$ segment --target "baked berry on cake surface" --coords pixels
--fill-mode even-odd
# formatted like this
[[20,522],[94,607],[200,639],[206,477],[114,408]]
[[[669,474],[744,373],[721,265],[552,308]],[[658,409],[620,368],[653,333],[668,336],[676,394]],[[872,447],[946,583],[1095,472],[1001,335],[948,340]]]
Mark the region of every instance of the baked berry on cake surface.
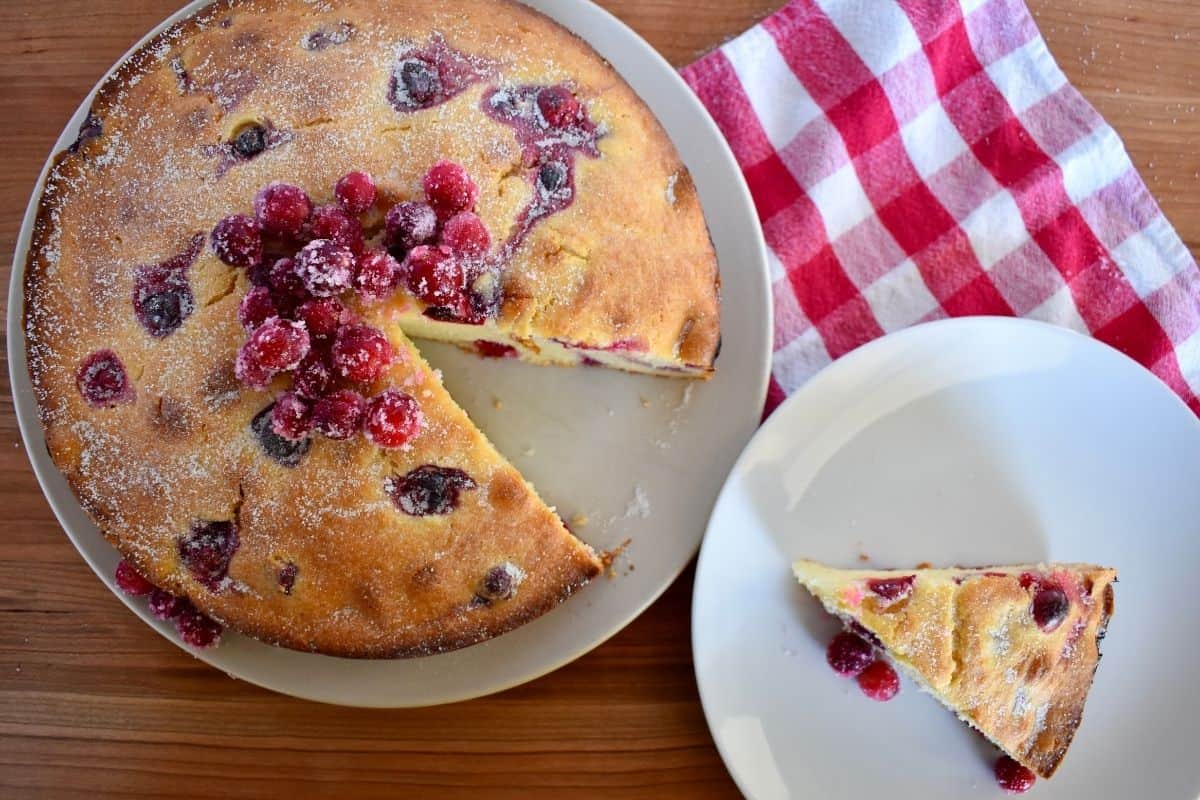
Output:
[[1084,564],[1048,564],[971,568],[895,570],[841,570],[803,559],[792,565],[797,578],[826,608],[851,626],[831,643],[827,655],[830,665],[842,675],[859,675],[870,662],[874,644],[925,689],[1018,762],[1043,777],[1051,777],[1065,755],[1081,721],[1084,705],[1100,658],[1099,645],[1113,610],[1114,569]]
[[78,143],[56,159],[42,197],[25,282],[27,353],[49,449],[86,509],[139,575],[234,629],[290,647],[351,656],[415,655],[460,647],[501,633],[547,610],[599,572],[599,562],[467,419],[411,344],[405,332],[541,362],[592,363],[670,375],[708,377],[720,339],[716,263],[693,186],[672,146],[642,102],[590,48],[542,16],[508,1],[306,3],[300,0],[216,2],[161,34],[133,55],[102,85]]

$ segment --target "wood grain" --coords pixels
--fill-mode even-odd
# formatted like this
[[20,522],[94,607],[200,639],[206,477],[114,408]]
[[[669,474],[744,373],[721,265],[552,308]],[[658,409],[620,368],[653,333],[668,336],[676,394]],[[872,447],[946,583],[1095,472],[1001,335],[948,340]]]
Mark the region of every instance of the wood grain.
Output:
[[[441,708],[401,711],[343,709],[285,698],[234,680],[188,657],[132,618],[92,575],[57,526],[32,476],[16,430],[5,370],[0,415],[0,506],[6,523],[0,541],[0,797],[229,797],[288,796],[556,798],[567,796],[641,798],[738,796],[711,743],[696,696],[689,642],[690,569],[655,606],[607,645],[545,678],[492,697]],[[1191,0],[1035,0],[1030,4],[1050,44],[1069,76],[1123,136],[1137,165],[1194,254],[1200,251],[1200,6]],[[0,179],[0,252],[10,254],[30,190],[53,141],[83,95],[111,63],[146,30],[173,11],[179,0],[6,0],[0,4],[0,105],[5,111]],[[779,4],[779,0],[603,0],[676,64],[684,64],[752,24]]]

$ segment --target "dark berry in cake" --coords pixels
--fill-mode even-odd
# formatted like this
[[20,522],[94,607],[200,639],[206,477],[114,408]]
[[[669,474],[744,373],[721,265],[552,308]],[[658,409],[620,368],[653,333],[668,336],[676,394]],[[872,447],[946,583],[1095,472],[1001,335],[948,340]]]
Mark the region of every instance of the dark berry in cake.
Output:
[[900,688],[899,678],[893,667],[885,661],[877,660],[865,668],[857,677],[858,686],[866,696],[876,701],[885,702],[895,697]]
[[221,219],[212,230],[211,245],[214,252],[220,260],[229,265],[246,268],[251,267],[260,262],[263,256],[263,243],[259,228],[254,219],[242,214],[234,214]]
[[364,425],[365,434],[368,440],[380,448],[390,449],[402,447],[420,432],[423,422],[423,415],[417,401],[409,395],[398,390],[390,389],[374,397],[369,404]]
[[149,595],[148,604],[149,611],[157,618],[165,620],[175,617],[180,611],[187,599],[179,597],[159,588],[154,588]]
[[351,287],[356,267],[355,255],[350,248],[325,239],[315,239],[300,250],[295,259],[295,270],[307,291],[315,297],[331,297],[340,294]]
[[446,221],[441,232],[440,243],[448,248],[454,253],[470,257],[479,257],[485,255],[491,246],[491,237],[482,220],[473,212],[463,211]]
[[314,348],[301,362],[292,373],[294,391],[302,398],[309,400],[316,400],[325,395],[331,384],[333,375],[332,371],[326,360],[326,354]]
[[339,205],[350,214],[360,215],[365,213],[373,206],[377,196],[377,187],[371,175],[364,171],[353,171],[340,178],[335,186],[334,194]]
[[282,466],[292,468],[298,465],[311,446],[311,438],[298,441],[284,439],[276,434],[272,428],[274,404],[270,404],[258,413],[251,422],[251,430],[266,455]]
[[263,126],[256,123],[242,128],[235,136],[231,143],[231,148],[236,155],[243,159],[250,159],[262,152],[267,147],[267,131]]
[[309,223],[309,234],[314,239],[324,239],[346,248],[357,255],[364,251],[364,235],[362,226],[358,219],[342,208],[334,205],[326,205],[315,208]]
[[1032,601],[1032,612],[1035,622],[1044,632],[1049,633],[1057,629],[1066,617],[1070,608],[1070,602],[1065,592],[1058,586],[1048,585],[1038,589]]
[[185,601],[175,618],[176,628],[184,642],[190,646],[197,648],[204,648],[212,646],[218,642],[223,631],[222,625],[196,608],[190,601]]
[[356,29],[352,23],[344,20],[333,26],[325,26],[313,31],[305,37],[302,43],[302,47],[307,50],[318,51],[346,43],[354,36]]
[[912,593],[915,575],[891,578],[871,579],[867,580],[867,586],[870,591],[889,602],[895,602],[908,597]]
[[119,589],[124,593],[131,596],[146,596],[156,588],[126,560],[122,559],[118,564],[115,571],[115,581]]
[[136,271],[133,299],[135,314],[145,330],[153,337],[163,337],[178,329],[195,309],[195,300],[188,278],[188,271],[203,247],[205,234],[196,234],[192,238],[187,249],[159,263],[140,266]]
[[524,576],[523,572],[515,565],[508,562],[504,562],[488,569],[480,583],[477,592],[478,596],[487,601],[507,600],[515,596],[517,588]]
[[463,470],[432,465],[423,465],[401,476],[394,476],[385,481],[385,490],[401,511],[412,516],[444,515],[458,507],[460,491],[476,489],[476,484]]
[[239,304],[238,313],[239,322],[248,331],[253,331],[272,317],[277,317],[279,313],[270,290],[263,286],[254,286],[246,293]]
[[424,177],[422,183],[428,202],[433,208],[439,220],[446,220],[459,212],[473,209],[480,191],[462,165],[442,159],[431,167]]
[[430,104],[435,98],[440,89],[440,81],[435,67],[419,59],[413,58],[403,61],[399,66],[398,73],[395,79],[398,84],[397,89],[402,88],[411,105],[418,107]]
[[235,376],[240,382],[248,387],[256,389],[265,389],[277,371],[262,364],[256,353],[250,346],[250,342],[245,342],[236,355],[234,368]]
[[76,384],[80,393],[88,404],[95,408],[107,408],[134,401],[135,394],[123,364],[115,352],[109,349],[102,349],[91,354],[81,363],[76,375]]
[[100,137],[103,129],[101,120],[95,114],[89,113],[79,128],[76,139],[68,148],[68,152],[72,153],[76,153],[90,140]]
[[385,242],[388,247],[402,252],[406,252],[417,246],[433,241],[437,234],[437,215],[431,206],[421,202],[405,201],[395,204],[387,213],[385,219]]
[[280,590],[286,595],[291,595],[298,573],[298,568],[296,564],[289,562],[283,566],[280,570],[278,578],[278,583]]
[[232,521],[201,521],[192,522],[189,532],[179,540],[178,551],[181,562],[197,580],[211,590],[217,590],[226,577],[231,560],[240,544],[237,528]]
[[465,280],[462,266],[446,246],[419,246],[409,253],[402,268],[408,288],[413,295],[432,306],[448,306],[454,304],[462,295]]
[[260,365],[272,370],[282,371],[294,369],[308,353],[311,346],[310,337],[303,323],[277,318],[262,323],[251,335],[247,343],[246,351]]
[[519,351],[512,345],[481,339],[474,342],[474,346],[477,352],[482,356],[486,358],[514,358],[519,356]]
[[277,259],[272,265],[267,275],[267,283],[275,298],[277,304],[281,304],[285,301],[301,301],[309,297],[308,292],[296,268],[295,260],[287,257]]
[[568,180],[568,167],[561,162],[553,161],[541,165],[538,172],[538,184],[544,192],[552,194],[565,187]]
[[350,439],[360,431],[366,410],[366,401],[361,394],[352,390],[344,389],[329,394],[317,401],[313,408],[313,418],[316,430],[328,438],[336,440]]
[[848,631],[843,631],[833,638],[828,647],[826,655],[829,664],[840,676],[855,677],[876,659],[873,647],[857,635]]
[[300,441],[307,438],[313,427],[312,411],[308,403],[295,392],[285,392],[277,397],[272,413],[271,426],[274,433],[282,438],[292,441]]
[[580,105],[572,93],[566,88],[562,86],[551,86],[541,89],[538,93],[536,103],[539,112],[549,127],[560,128],[567,127],[578,119],[580,110]]
[[1036,783],[1036,775],[1029,769],[1007,755],[1003,755],[995,762],[994,773],[997,784],[1003,791],[1009,794],[1022,794],[1029,790]]
[[400,273],[400,264],[386,251],[371,251],[364,254],[358,261],[358,269],[354,281],[354,285],[360,297],[367,302],[373,302],[384,299],[395,289]]
[[254,200],[255,216],[263,232],[269,235],[282,238],[296,238],[300,236],[312,212],[312,203],[306,192],[297,186],[281,182],[274,182],[260,190]]
[[393,353],[390,343],[381,331],[367,325],[354,324],[343,326],[337,333],[332,349],[332,363],[338,374],[352,381],[367,382],[374,380],[384,371],[391,362]]

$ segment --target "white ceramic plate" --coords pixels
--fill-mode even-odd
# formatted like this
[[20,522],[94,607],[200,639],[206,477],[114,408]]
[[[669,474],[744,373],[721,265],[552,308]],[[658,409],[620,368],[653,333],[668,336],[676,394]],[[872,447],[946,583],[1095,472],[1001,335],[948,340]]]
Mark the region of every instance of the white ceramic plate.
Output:
[[929,323],[874,342],[834,363],[774,413],[737,462],[716,505],[699,561],[693,611],[694,662],[708,723],[723,757],[743,792],[753,800],[1002,797],[990,773],[997,752],[906,679],[896,700],[876,704],[826,665],[823,649],[839,626],[791,577],[790,563],[801,556],[853,567],[862,553],[875,565],[1090,561],[1119,568],[1114,615],[1081,729],[1055,778],[1035,785],[1030,798],[1194,800],[1200,787],[1200,763],[1194,755],[1200,727],[1200,696],[1194,680],[1200,656],[1200,490],[1200,422],[1151,373],[1111,348],[1068,331],[1028,321],[978,318]]
[[[196,655],[235,676],[284,693],[348,705],[395,707],[444,703],[490,693],[530,680],[577,658],[623,628],[665,590],[696,551],[714,499],[728,469],[759,423],[769,369],[771,319],[765,251],[751,198],[730,151],[710,117],[676,73],[647,43],[614,17],[586,0],[533,0],[529,3],[587,39],[647,101],[673,138],[696,183],[718,253],[723,280],[723,349],[713,381],[689,388],[688,382],[622,374],[605,370],[544,368],[478,359],[447,346],[424,344],[422,351],[443,373],[450,392],[496,444],[568,520],[581,513],[590,521],[577,532],[598,549],[610,549],[631,538],[612,580],[600,579],[554,612],[499,639],[454,653],[407,661],[353,661],[280,650],[230,634],[219,648]],[[22,326],[22,272],[40,187],[30,204],[19,236],[10,291],[8,330],[10,369],[17,415],[31,461],[50,505],[79,551],[110,589],[117,555],[98,534],[47,455],[26,368]],[[181,644],[170,625],[152,619],[141,601],[122,600],[168,639]],[[67,126],[53,152],[70,144],[86,112],[86,102]],[[197,2],[165,22],[164,26],[203,5]]]

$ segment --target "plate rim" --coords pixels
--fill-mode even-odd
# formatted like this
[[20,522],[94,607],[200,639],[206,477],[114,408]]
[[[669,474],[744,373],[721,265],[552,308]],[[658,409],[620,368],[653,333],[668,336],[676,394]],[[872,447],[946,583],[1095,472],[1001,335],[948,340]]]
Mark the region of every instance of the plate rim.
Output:
[[[47,178],[58,154],[71,142],[102,84],[130,57],[167,27],[220,0],[192,0],[151,28],[131,46],[102,74],[67,120],[49,152],[34,185],[16,237],[8,290],[8,311],[6,321],[8,372],[20,439],[42,495],[66,537],[82,559],[114,596],[155,632],[187,654],[232,677],[282,695],[328,704],[367,708],[416,708],[454,703],[498,693],[537,679],[582,657],[628,627],[677,580],[701,548],[703,532],[635,609],[588,643],[542,663],[537,668],[512,679],[440,696],[435,700],[419,702],[347,702],[326,694],[286,690],[224,668],[218,650],[188,649],[170,628],[117,589],[114,581],[84,549],[77,534],[65,521],[66,508],[80,506],[73,492],[57,499],[47,487],[48,478],[59,471],[47,453],[36,452],[30,443],[45,444],[26,360],[24,284],[25,268],[34,225]],[[731,148],[708,110],[664,56],[626,23],[591,0],[517,0],[581,39],[608,63],[592,40],[593,30],[581,31],[561,19],[571,14],[585,14],[655,66],[684,110],[672,109],[671,116],[690,114],[701,127],[694,133],[714,145],[723,169],[734,179],[723,189],[736,196],[737,204],[751,222],[741,234],[747,237],[754,257],[736,265],[737,277],[758,276],[753,284],[764,312],[754,338],[763,342],[755,392],[757,414],[765,402],[770,378],[774,323],[770,290],[771,282],[765,239],[750,190]],[[661,123],[660,112],[640,93],[636,93]],[[723,280],[735,274],[728,266],[720,265]],[[422,657],[426,662],[446,653]],[[713,496],[714,507],[720,492]]]
[[1177,408],[1189,418],[1194,429],[1200,429],[1200,419],[1174,391],[1142,364],[1118,349],[1089,335],[1058,325],[1028,318],[995,316],[966,316],[927,321],[878,337],[825,366],[806,383],[783,401],[761,425],[736,460],[718,494],[711,513],[697,559],[690,616],[693,672],[707,729],[727,772],[745,797],[753,800],[754,796],[744,782],[715,727],[712,704],[715,700],[702,675],[698,655],[698,609],[707,554],[712,554],[713,532],[720,509],[738,476],[761,438],[765,440],[777,435],[774,431],[788,412],[786,407],[800,404],[796,398],[823,390],[824,385],[837,379],[838,375],[875,351],[898,346],[914,337],[934,335],[944,329],[977,329],[981,327],[1020,328],[1063,339],[1108,357],[1117,356],[1113,363],[1123,363],[1122,370],[1132,365],[1142,377],[1139,381],[1161,396],[1169,397]]

